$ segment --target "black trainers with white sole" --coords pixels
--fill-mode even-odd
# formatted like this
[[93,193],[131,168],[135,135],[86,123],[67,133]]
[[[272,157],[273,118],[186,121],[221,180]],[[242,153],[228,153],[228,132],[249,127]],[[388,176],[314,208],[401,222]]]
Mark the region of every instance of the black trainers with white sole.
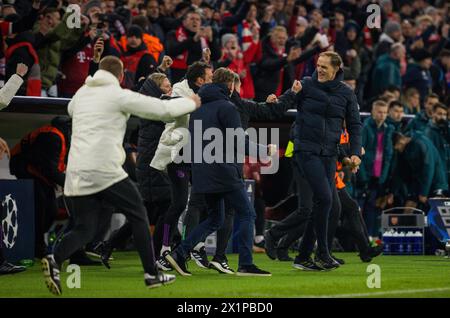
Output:
[[175,269],[180,275],[185,276],[190,276],[192,275],[187,269],[186,259],[181,256],[175,249],[173,252],[165,254],[165,259],[169,262],[173,269]]
[[193,250],[191,253],[191,259],[195,261],[196,265],[200,267],[201,268],[208,269],[209,267],[209,263],[206,252],[205,248],[204,246],[197,250]]
[[240,266],[236,274],[238,276],[253,276],[268,277],[273,275],[270,272],[259,269],[256,265],[252,264],[252,265]]
[[170,264],[165,258],[165,255],[170,253],[170,251],[165,251],[161,257],[156,261],[157,268],[163,271],[172,271],[173,269]]
[[228,260],[225,258],[227,257],[221,258],[214,256],[214,258],[208,263],[210,263],[209,267],[216,270],[220,273],[227,274],[234,274],[234,270],[230,268],[229,264],[228,266]]
[[156,288],[165,285],[171,284],[176,281],[176,276],[171,274],[161,273],[156,274],[158,275],[151,275],[146,273],[144,277],[145,277],[145,281],[144,279],[145,285],[149,288]]
[[42,268],[47,287],[52,294],[60,296],[62,292],[60,281],[60,268],[55,261],[53,255],[49,255],[44,257],[41,261]]
[[4,261],[4,262],[0,264],[0,275],[4,275],[13,274],[25,271],[26,269],[26,267],[22,266],[17,266],[8,262]]
[[314,260],[317,266],[321,267],[323,270],[328,271],[336,269],[341,266],[339,264],[339,263],[328,255],[321,255],[316,253]]
[[294,262],[293,265],[294,268],[305,271],[322,271],[323,269],[315,264],[311,257],[310,258],[305,260],[299,259],[301,258],[296,257]]

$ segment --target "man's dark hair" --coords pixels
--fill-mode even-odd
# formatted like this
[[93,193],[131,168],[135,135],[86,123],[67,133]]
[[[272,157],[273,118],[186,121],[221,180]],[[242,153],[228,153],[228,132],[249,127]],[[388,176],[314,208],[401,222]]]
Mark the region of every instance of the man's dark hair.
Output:
[[44,16],[48,14],[51,14],[56,12],[60,13],[60,12],[57,8],[53,7],[47,7],[42,13]]
[[392,141],[393,145],[396,145],[399,140],[405,137],[408,137],[399,132],[394,132],[392,136]]
[[198,61],[190,65],[189,66],[186,73],[186,79],[190,82],[194,84],[198,77],[203,78],[205,75],[205,70],[209,68],[211,70],[212,66],[204,62]]
[[394,93],[392,92],[399,92],[400,94],[400,88],[398,86],[394,85],[390,85],[384,90],[386,91]]
[[434,98],[439,100],[439,96],[438,95],[434,93],[431,93],[427,95],[425,99],[425,101],[426,101],[431,98]]
[[437,103],[433,106],[433,112],[434,112],[438,109],[442,109],[446,111],[447,113],[448,111],[448,107],[442,103],[439,102]]
[[403,108],[403,106],[399,101],[395,100],[393,102],[392,100],[389,104],[389,109],[391,109],[395,107],[399,107]]
[[149,25],[149,21],[147,17],[139,15],[132,18],[132,25],[136,25],[139,26],[145,33],[148,29]]
[[439,57],[439,58],[450,57],[450,50],[448,49],[444,49],[440,52]]
[[235,73],[229,69],[224,67],[223,67],[216,69],[213,75],[213,80],[212,78],[213,83],[217,83],[226,84],[235,82]]
[[183,16],[183,20],[185,20],[189,15],[190,14],[197,14],[201,16],[201,14],[196,9],[191,7],[190,4],[184,2],[180,2],[176,7],[175,12],[179,12],[189,7],[189,8]]

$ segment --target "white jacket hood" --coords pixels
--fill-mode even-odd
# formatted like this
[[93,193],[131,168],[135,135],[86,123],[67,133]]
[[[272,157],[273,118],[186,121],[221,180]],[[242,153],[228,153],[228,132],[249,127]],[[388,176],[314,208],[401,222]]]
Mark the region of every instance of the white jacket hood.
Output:
[[120,86],[119,80],[111,73],[107,71],[102,70],[98,70],[93,76],[88,76],[85,81],[85,84],[90,87],[95,87],[109,85],[113,85]]
[[188,97],[196,93],[189,87],[188,80],[186,79],[182,81],[178,83],[174,84],[172,94],[173,97]]

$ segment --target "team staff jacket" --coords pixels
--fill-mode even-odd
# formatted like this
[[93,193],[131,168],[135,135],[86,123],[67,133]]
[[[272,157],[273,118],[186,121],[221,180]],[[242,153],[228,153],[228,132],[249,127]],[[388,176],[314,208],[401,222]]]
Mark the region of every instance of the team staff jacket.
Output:
[[[233,137],[228,134],[232,132],[227,129],[232,129],[242,128],[240,118],[235,106],[229,99],[230,92],[224,84],[204,84],[200,89],[199,94],[202,100],[202,107],[190,115],[189,129],[191,136],[191,140],[192,158],[194,162],[192,165],[192,175],[193,191],[197,193],[217,193],[235,190],[243,186],[243,180],[241,170],[242,163],[236,161],[239,149],[233,149],[234,153],[232,154],[233,162],[227,162],[227,158],[231,154],[227,153],[226,140]],[[196,163],[195,150],[195,143],[208,128],[213,128],[218,129],[222,132],[223,140],[223,151],[216,153],[215,158],[220,157],[222,164],[217,160],[213,162],[207,162],[206,158],[201,158],[200,162]],[[245,138],[246,142],[245,153],[240,153],[243,155],[248,155],[248,150],[255,147],[264,160],[267,159],[267,147],[255,144],[249,141]],[[202,139],[202,149],[205,149],[210,141]],[[196,120],[201,121],[202,126],[200,131],[195,124]],[[244,137],[243,129],[240,137]]]
[[303,89],[297,95],[297,109],[295,139],[295,151],[310,152],[317,155],[326,156],[337,156],[338,152],[338,148],[344,120],[350,137],[350,155],[360,156],[361,152],[361,123],[358,104],[354,93],[347,85],[342,82],[343,76],[343,71],[339,70],[334,80],[320,83],[317,78],[317,72],[314,72],[312,78],[306,78],[301,81]]

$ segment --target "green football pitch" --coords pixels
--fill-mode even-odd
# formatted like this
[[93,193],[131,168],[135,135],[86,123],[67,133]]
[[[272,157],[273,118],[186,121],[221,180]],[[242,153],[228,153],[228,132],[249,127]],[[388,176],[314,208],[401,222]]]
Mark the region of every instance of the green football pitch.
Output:
[[[294,269],[290,263],[269,260],[265,254],[254,254],[255,263],[260,267],[273,273],[273,277],[240,277],[233,275],[220,274],[213,270],[199,269],[193,262],[189,262],[189,270],[194,274],[190,277],[182,277],[178,276],[174,284],[150,290],[145,288],[143,281],[143,274],[137,254],[133,252],[119,252],[114,254],[111,270],[101,267],[81,267],[80,278],[80,288],[69,289],[66,284],[71,277],[64,266],[62,271],[63,297],[149,297],[153,298],[162,297],[167,298],[174,297],[181,298],[212,297],[216,298],[227,297],[259,298],[290,297],[450,297],[450,259],[436,256],[380,256],[370,263],[362,263],[355,253],[337,253],[336,256],[344,258],[347,264],[332,272],[305,272]],[[39,262],[25,272],[13,275],[0,276],[0,297],[55,297],[46,290]],[[379,266],[381,288],[369,288],[366,282],[373,283],[375,273],[367,267],[372,263]],[[229,255],[230,264],[234,269],[237,265],[237,255]]]

